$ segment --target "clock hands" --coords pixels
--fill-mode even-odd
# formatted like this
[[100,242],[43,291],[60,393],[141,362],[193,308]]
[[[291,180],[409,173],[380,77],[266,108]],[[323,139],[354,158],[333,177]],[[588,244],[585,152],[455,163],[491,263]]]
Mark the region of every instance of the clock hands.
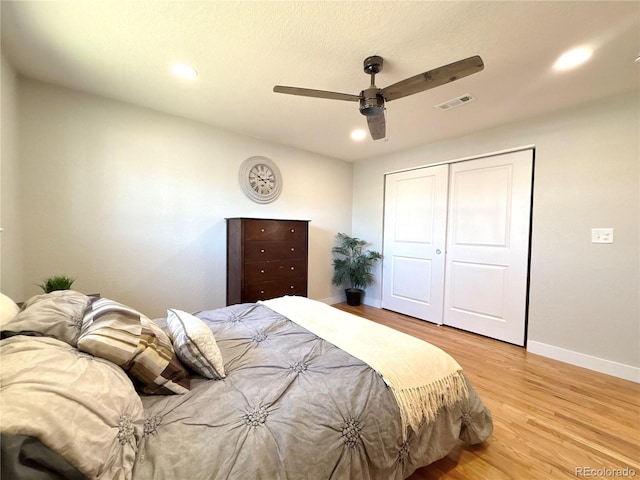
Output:
[[252,188],[259,194],[268,194],[275,188],[275,177],[273,172],[266,165],[259,164],[254,167],[250,173],[250,183]]

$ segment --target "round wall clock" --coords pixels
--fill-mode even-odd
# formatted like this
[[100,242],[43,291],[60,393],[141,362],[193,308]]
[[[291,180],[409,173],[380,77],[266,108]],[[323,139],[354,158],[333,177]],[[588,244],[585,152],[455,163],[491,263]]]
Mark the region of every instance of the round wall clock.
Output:
[[281,174],[275,163],[266,157],[258,156],[253,156],[244,161],[240,168],[239,175],[240,184],[245,194],[252,200],[258,203],[269,203],[275,200],[280,194],[282,187],[282,181]]

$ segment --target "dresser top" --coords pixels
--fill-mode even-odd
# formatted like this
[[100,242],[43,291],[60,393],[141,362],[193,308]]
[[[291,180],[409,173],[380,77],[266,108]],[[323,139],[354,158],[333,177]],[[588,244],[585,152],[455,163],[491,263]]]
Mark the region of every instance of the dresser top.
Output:
[[251,220],[282,221],[294,221],[305,222],[309,222],[312,220],[292,219],[281,219],[267,218],[245,217],[230,217],[225,219],[228,221],[229,220]]

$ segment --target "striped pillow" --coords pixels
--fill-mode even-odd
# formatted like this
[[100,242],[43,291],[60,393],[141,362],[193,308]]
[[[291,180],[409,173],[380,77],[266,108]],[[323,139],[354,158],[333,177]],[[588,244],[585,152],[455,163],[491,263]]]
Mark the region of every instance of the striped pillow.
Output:
[[93,301],[85,312],[81,333],[78,343],[78,349],[91,354],[108,360],[118,365],[128,372],[137,382],[141,391],[150,394],[182,394],[189,391],[188,373],[179,361],[166,334],[145,316],[131,308],[109,299],[101,298]]
[[184,311],[169,309],[167,313],[167,323],[177,355],[183,363],[204,377],[212,379],[220,379],[226,377],[222,356],[212,332],[202,320]]

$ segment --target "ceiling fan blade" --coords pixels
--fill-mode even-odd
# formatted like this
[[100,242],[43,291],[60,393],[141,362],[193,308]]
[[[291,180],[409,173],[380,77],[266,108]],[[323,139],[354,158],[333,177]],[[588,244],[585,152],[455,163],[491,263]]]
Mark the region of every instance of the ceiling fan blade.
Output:
[[367,116],[368,125],[372,139],[376,140],[384,138],[386,134],[386,125],[384,109],[380,114],[372,116]]
[[276,93],[280,93],[303,96],[319,98],[350,101],[359,101],[360,97],[357,95],[346,94],[342,93],[296,87],[280,86],[274,86],[273,91]]
[[401,81],[381,89],[380,93],[386,101],[390,101],[427,90],[459,79],[478,72],[484,69],[484,64],[480,56],[473,56],[420,74]]

